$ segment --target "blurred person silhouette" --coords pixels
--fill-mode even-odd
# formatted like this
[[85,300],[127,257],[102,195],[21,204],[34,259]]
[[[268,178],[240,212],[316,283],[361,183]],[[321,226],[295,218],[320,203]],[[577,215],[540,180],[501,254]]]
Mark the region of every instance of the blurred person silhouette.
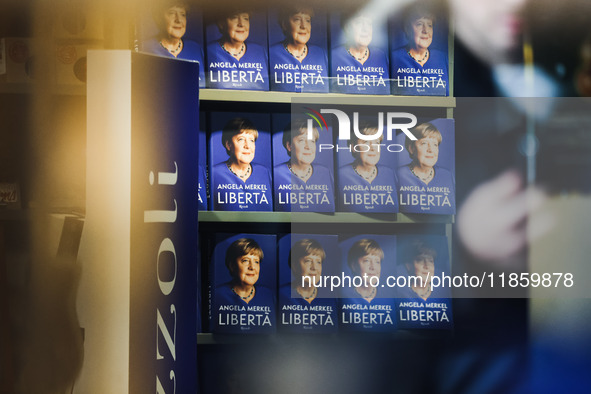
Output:
[[[549,65],[566,64],[568,70],[570,59],[550,59],[554,42],[540,39],[545,23],[559,16],[540,2],[528,0],[481,0],[476,4],[467,0],[449,0],[449,9],[455,25],[454,94],[458,98],[456,112],[456,168],[458,213],[454,230],[453,269],[455,274],[493,272],[528,273],[529,247],[533,241],[545,238],[553,228],[555,217],[543,208],[549,197],[549,185],[543,185],[532,174],[532,164],[527,147],[531,137],[532,122],[543,122],[556,115],[557,97],[573,93],[572,80],[559,77],[571,73]],[[566,368],[559,363],[569,361],[566,354],[553,353],[558,360],[541,368],[533,358],[537,353],[538,343],[532,343],[528,290],[512,291],[506,288],[486,293],[472,292],[470,297],[454,299],[456,331],[463,338],[443,357],[442,381],[448,392],[530,392],[542,387],[550,392],[581,389],[581,380],[573,379],[565,383],[559,378]],[[479,365],[466,374],[453,372],[460,365]],[[541,61],[534,61],[534,48]]]
[[[526,172],[526,161],[518,148],[526,126],[526,115],[504,99],[462,100],[463,97],[480,97],[484,98],[503,97],[505,78],[510,79],[503,71],[504,66],[525,67],[523,56],[525,13],[528,0],[482,0],[477,6],[466,0],[449,0],[450,11],[456,27],[455,64],[457,77],[454,87],[459,103],[456,115],[458,132],[457,150],[458,196],[457,234],[464,252],[476,262],[505,270],[518,271],[526,269],[524,254],[529,237],[543,234],[549,229],[551,221],[547,220],[534,226],[540,234],[527,234],[527,218],[544,203],[545,197],[543,189],[536,187],[527,187]],[[482,150],[474,150],[473,146],[487,146]],[[520,77],[512,83],[519,84]]]

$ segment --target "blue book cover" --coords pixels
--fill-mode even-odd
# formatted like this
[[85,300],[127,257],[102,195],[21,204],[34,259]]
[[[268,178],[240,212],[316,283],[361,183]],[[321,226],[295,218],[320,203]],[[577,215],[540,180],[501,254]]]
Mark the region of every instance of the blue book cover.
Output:
[[390,83],[387,28],[386,23],[379,23],[373,16],[360,13],[335,13],[330,15],[330,35],[331,57],[330,63],[331,91],[339,93],[385,95],[390,94]]
[[277,248],[275,235],[247,234],[215,234],[210,265],[210,327],[213,333],[260,333],[269,334],[276,332],[276,262]]
[[[435,235],[402,235],[397,237],[398,245],[398,277],[407,278],[405,286],[397,287],[397,307],[398,327],[402,329],[453,329],[453,324],[451,283],[445,281],[445,276],[449,277],[451,273],[447,237]],[[402,286],[402,280],[397,281]]]
[[327,47],[327,17],[326,13],[306,5],[287,5],[269,10],[268,17],[270,77],[270,89],[277,91],[315,93],[329,92],[329,76]]
[[265,12],[259,11],[255,12],[230,6],[223,11],[211,16],[206,28],[206,69],[207,84],[209,88],[242,90],[269,90],[269,82],[267,30],[267,17]]
[[204,88],[206,84],[205,74],[204,49],[203,14],[198,7],[179,4],[165,1],[166,2],[154,2],[152,7],[142,7],[138,14],[138,19],[136,25],[136,44],[139,52],[151,53],[159,56],[200,62],[199,73],[199,87]]
[[449,96],[448,29],[447,21],[444,15],[432,1],[418,1],[391,19],[389,24],[391,77],[392,94],[403,95]]
[[205,112],[200,112],[199,133],[198,139],[199,145],[198,170],[199,172],[198,187],[199,187],[198,194],[198,208],[201,212],[207,210],[208,204],[207,196],[210,194],[207,191],[207,155],[206,132],[206,116]]
[[309,123],[310,118],[299,116],[293,116],[288,113],[272,114],[273,140],[273,166],[275,211],[314,212],[335,212],[334,191],[334,179],[333,170],[334,156],[332,146],[332,128],[329,123]]
[[405,147],[405,151],[400,153],[397,172],[400,212],[407,213],[419,213],[452,215],[456,213],[455,190],[455,146],[454,119],[435,119],[427,121],[419,119],[416,126],[409,130],[417,140],[412,140],[401,131],[396,137],[399,144]]
[[396,273],[396,235],[370,235],[364,234],[348,237],[340,236],[340,244],[342,267],[342,277],[339,311],[339,323],[342,330],[387,332],[396,330],[395,289],[385,285],[388,278]]
[[336,332],[338,327],[337,303],[336,296],[321,278],[339,274],[340,258],[338,244],[338,239],[336,235],[318,235],[288,234],[281,237],[278,245],[279,267],[279,324],[284,331],[293,332],[318,332],[327,333]]
[[361,118],[358,123],[359,132],[371,140],[360,138],[353,133],[351,140],[345,141],[339,140],[337,156],[338,174],[337,190],[338,210],[343,212],[386,213],[393,213],[398,212],[396,170],[399,154],[403,148],[397,144],[390,144],[385,140],[386,134],[383,126],[380,131],[378,118]]
[[213,211],[273,211],[271,155],[270,119],[269,114],[224,112],[211,112],[210,117],[209,152],[210,184],[210,206]]

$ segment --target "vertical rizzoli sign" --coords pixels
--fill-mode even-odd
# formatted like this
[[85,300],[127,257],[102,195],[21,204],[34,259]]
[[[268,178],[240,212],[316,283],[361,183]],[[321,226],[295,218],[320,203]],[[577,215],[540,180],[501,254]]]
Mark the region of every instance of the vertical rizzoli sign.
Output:
[[85,329],[85,362],[75,388],[77,394],[93,392],[147,394],[198,393],[197,377],[198,285],[198,197],[199,64],[126,51],[98,50],[88,52],[87,139],[87,218],[81,244],[80,261],[83,266],[78,305],[81,324]]
[[154,392],[161,394],[197,392],[196,361],[198,258],[197,234],[198,188],[198,82],[196,64],[137,54],[132,59],[132,199],[132,241],[130,349],[130,394]]
[[[156,261],[156,271],[158,283],[162,296],[169,296],[174,289],[176,281],[178,267],[177,257],[174,242],[170,237],[164,237],[160,243],[157,254]],[[169,304],[170,322],[167,326],[159,308],[156,308],[156,314],[157,336],[162,336],[166,344],[166,349],[161,351],[158,339],[156,345],[156,360],[162,360],[168,357],[172,357],[172,362],[176,362],[176,341],[177,311],[173,300]],[[173,199],[174,210],[149,210],[144,212],[144,223],[150,224],[169,223],[175,223],[177,219],[177,200]],[[159,172],[157,176],[157,187],[175,186],[178,179],[178,165],[174,161],[175,172]],[[164,271],[172,272],[172,277],[163,279],[160,274],[160,265],[168,263],[170,265],[169,269]],[[167,393],[158,375],[156,377],[156,393],[163,394]],[[176,377],[174,369],[170,369],[169,378],[173,386],[173,393],[176,393]],[[149,177],[149,184],[154,187],[155,179],[154,172],[150,170]]]

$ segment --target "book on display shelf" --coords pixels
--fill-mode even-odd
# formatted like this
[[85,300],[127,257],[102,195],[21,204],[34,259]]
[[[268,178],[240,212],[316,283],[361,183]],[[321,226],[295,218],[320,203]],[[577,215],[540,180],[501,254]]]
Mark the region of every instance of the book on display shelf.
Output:
[[310,118],[298,116],[292,116],[288,113],[274,113],[272,117],[273,164],[275,211],[312,212],[335,212],[334,191],[334,177],[333,172],[334,154],[332,149],[321,149],[322,146],[332,146],[332,126],[328,123],[319,125],[315,123],[309,124]]
[[201,10],[188,2],[182,2],[171,0],[164,0],[157,2],[152,2],[152,7],[143,7],[138,12],[138,18],[135,31],[138,51],[169,58],[196,61],[200,62],[199,71],[199,87],[203,89],[206,85],[204,55],[203,15]]
[[[379,126],[375,119],[361,118],[358,128],[362,136],[367,137],[367,140],[354,136],[349,141],[339,140],[337,156],[338,176],[337,198],[339,211],[348,212],[373,213],[393,213],[398,212],[396,169],[399,155],[403,148],[399,145],[393,144],[384,144],[385,129],[379,130]],[[375,139],[375,135],[381,135]]]
[[331,58],[330,63],[331,91],[338,93],[385,95],[390,95],[390,70],[388,54],[388,41],[386,24],[378,22],[370,15],[359,13],[332,13],[330,17],[330,32]]
[[448,247],[448,241],[445,236],[433,235],[398,235],[397,240],[397,262],[398,278],[408,278],[406,285],[397,287],[396,304],[397,309],[398,325],[399,329],[453,329],[452,299],[451,284],[442,279],[451,275],[451,270]]
[[208,208],[208,196],[209,196],[207,184],[207,140],[206,136],[207,132],[206,125],[206,113],[200,110],[199,133],[198,139],[199,147],[198,165],[199,169],[198,199],[199,211],[206,211]]
[[431,1],[418,1],[389,20],[391,80],[392,95],[424,96],[449,96],[448,26],[446,18],[442,17],[442,11]]
[[396,330],[395,289],[387,286],[384,281],[396,272],[396,235],[376,235],[362,234],[348,237],[340,236],[340,244],[343,282],[340,287],[341,291],[339,306],[339,320],[340,328],[345,331],[391,332]]
[[220,211],[273,211],[271,157],[270,117],[268,114],[235,112],[211,112],[210,117],[209,150],[210,206],[211,210]]
[[267,29],[267,19],[266,12],[259,11],[255,12],[234,7],[230,7],[223,12],[219,12],[214,15],[209,15],[205,33],[207,42],[206,53],[206,72],[207,84],[208,88],[242,90],[269,90],[269,81]]
[[327,17],[326,13],[306,5],[293,4],[271,9],[268,13],[270,89],[276,91],[314,93],[325,93],[329,91],[328,66],[328,60]]
[[418,213],[452,215],[456,213],[455,188],[455,136],[453,119],[435,119],[429,120],[419,119],[416,126],[409,130],[417,140],[412,140],[405,134],[401,132],[396,137],[398,144],[404,146],[405,150],[399,154],[399,161],[397,170],[398,192],[400,212],[407,213]]
[[336,294],[328,287],[323,285],[322,277],[339,274],[340,257],[338,245],[338,239],[336,235],[304,234],[286,234],[281,237],[278,242],[279,286],[279,322],[281,330],[287,332],[312,333],[329,333],[336,332],[338,328],[338,315]]
[[213,235],[212,251],[209,270],[210,274],[210,330],[214,333],[249,333],[270,334],[276,332],[276,290],[277,286],[276,271],[276,254],[277,248],[275,235],[248,234],[224,234],[218,233]]

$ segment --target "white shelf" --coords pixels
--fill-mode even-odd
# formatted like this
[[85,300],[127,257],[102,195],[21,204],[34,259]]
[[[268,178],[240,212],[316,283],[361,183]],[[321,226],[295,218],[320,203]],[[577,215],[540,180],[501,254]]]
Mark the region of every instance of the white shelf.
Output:
[[204,89],[200,91],[200,100],[213,101],[250,102],[275,103],[295,103],[318,104],[343,105],[386,106],[417,107],[452,108],[456,106],[456,99],[452,97],[422,96],[401,96],[379,95],[358,95],[331,93],[296,93],[265,91],[250,91],[234,90],[212,89]]
[[443,329],[433,329],[429,330],[399,330],[392,332],[346,332],[340,331],[333,333],[306,335],[295,333],[282,332],[280,331],[274,334],[226,334],[200,333],[197,334],[197,345],[217,345],[221,344],[230,345],[283,345],[288,344],[295,345],[301,342],[308,344],[312,341],[318,341],[324,344],[329,340],[336,344],[365,341],[369,343],[385,339],[396,340],[406,340],[443,339],[452,338],[454,334],[453,330]]
[[456,218],[452,215],[402,214],[404,213],[391,214],[383,213],[367,214],[343,212],[329,213],[293,212],[253,212],[231,211],[199,211],[199,222],[237,222],[260,223],[420,223],[431,224],[435,223],[446,224],[452,224]]

